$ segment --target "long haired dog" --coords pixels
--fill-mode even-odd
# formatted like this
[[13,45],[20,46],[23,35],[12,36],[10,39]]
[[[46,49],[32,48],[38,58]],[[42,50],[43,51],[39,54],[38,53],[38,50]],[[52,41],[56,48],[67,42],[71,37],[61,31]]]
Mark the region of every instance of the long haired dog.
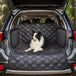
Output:
[[42,46],[44,45],[44,38],[41,33],[41,32],[36,33],[33,31],[32,30],[33,34],[32,39],[30,44],[30,48],[24,51],[27,52],[33,50],[33,52],[43,51],[41,50],[43,50]]

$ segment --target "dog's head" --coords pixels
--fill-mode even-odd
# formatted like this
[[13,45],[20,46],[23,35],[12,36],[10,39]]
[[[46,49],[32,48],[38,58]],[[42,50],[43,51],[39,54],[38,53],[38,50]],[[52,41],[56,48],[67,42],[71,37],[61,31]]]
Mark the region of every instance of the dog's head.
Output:
[[41,37],[42,33],[41,35],[41,32],[36,33],[35,31],[32,31],[32,35],[33,37],[31,38],[35,41],[40,41]]

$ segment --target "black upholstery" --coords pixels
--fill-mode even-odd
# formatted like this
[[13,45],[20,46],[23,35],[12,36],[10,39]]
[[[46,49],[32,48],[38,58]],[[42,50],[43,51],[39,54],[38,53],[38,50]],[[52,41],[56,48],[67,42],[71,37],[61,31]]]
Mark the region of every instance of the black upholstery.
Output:
[[[8,63],[8,67],[7,67],[8,69],[17,70],[33,71],[39,71],[54,70],[64,70],[69,68],[67,62],[67,57],[65,49],[62,47],[60,46],[64,46],[65,42],[64,44],[65,38],[64,40],[65,36],[65,31],[58,29],[59,27],[54,23],[48,24],[50,23],[44,24],[36,23],[28,24],[24,23],[26,24],[21,24],[16,26],[15,28],[17,28],[13,31],[11,31],[11,38],[12,46],[17,48],[12,48],[10,53]],[[47,49],[46,47],[43,51],[34,53],[33,51],[32,53],[32,49],[30,52],[27,52],[23,51],[29,48],[30,41],[32,36],[32,30],[37,31],[35,32],[41,31],[44,36],[47,37],[48,41],[50,42],[45,44],[48,44]],[[18,37],[18,33],[20,37],[18,40],[17,36]],[[13,37],[14,35],[15,37],[15,38]],[[58,44],[56,43],[57,41],[58,43]],[[19,41],[20,39],[20,43]]]
[[19,45],[19,41],[22,42],[30,43],[32,36],[32,30],[34,30],[36,32],[41,31],[43,36],[47,38],[48,39],[48,43],[45,43],[49,45],[53,43],[57,43],[59,46],[64,47],[65,47],[66,37],[66,31],[62,29],[57,29],[59,28],[55,23],[51,24],[48,23],[46,24],[34,23],[36,24],[28,24],[24,23],[26,24],[21,24],[15,27],[18,29],[14,29],[16,30],[12,31],[11,36],[11,45],[14,49],[17,45],[18,43]]
[[10,43],[12,48],[16,48],[20,41],[20,34],[18,29],[14,29],[16,30],[11,30],[10,33]]
[[33,23],[31,24],[21,24],[16,26],[15,28],[18,28],[20,31],[20,41],[26,42],[30,42],[30,41],[32,37],[32,30],[34,30],[36,32],[41,31],[42,35],[48,38],[50,44],[51,43],[55,43],[56,41],[56,29],[59,27],[54,23],[50,24],[40,23],[34,23],[36,24]]
[[26,43],[20,43],[17,47],[16,49],[12,49],[10,53],[8,63],[8,68],[7,66],[8,69],[17,70],[33,71],[40,71],[55,70],[63,70],[68,69],[67,58],[67,56],[64,48],[62,48],[56,44],[51,44],[53,45],[49,46],[41,52],[37,52],[35,53],[31,51],[27,52],[23,51],[29,48],[28,44]]
[[57,39],[57,43],[60,45],[58,46],[65,47],[66,43],[66,30],[62,29],[58,29],[56,33],[57,37],[56,35]]

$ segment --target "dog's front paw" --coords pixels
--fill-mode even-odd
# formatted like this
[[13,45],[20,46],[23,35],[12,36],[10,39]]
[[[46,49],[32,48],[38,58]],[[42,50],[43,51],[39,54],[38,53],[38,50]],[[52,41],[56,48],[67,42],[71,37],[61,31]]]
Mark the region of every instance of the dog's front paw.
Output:
[[40,48],[39,51],[42,51],[43,49],[44,48]]
[[29,52],[31,50],[26,49],[28,50],[25,50],[25,52]]
[[25,52],[28,52],[32,50],[30,47],[29,49],[25,50]]
[[28,50],[25,50],[25,52],[28,52]]
[[33,50],[33,52],[38,52],[38,50]]
[[34,52],[43,51],[43,48],[41,48],[37,50],[36,49],[32,51]]

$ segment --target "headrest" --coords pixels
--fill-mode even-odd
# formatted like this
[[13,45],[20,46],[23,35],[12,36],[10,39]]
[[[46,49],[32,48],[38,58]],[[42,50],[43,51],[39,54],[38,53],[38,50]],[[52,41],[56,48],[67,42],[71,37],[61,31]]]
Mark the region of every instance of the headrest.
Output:
[[30,20],[26,20],[25,23],[31,23]]
[[40,23],[40,19],[33,19],[33,23]]
[[24,20],[26,21],[22,21],[21,24],[27,23],[31,23],[30,20]]
[[46,23],[48,23],[55,22],[49,18],[47,18],[45,22]]

